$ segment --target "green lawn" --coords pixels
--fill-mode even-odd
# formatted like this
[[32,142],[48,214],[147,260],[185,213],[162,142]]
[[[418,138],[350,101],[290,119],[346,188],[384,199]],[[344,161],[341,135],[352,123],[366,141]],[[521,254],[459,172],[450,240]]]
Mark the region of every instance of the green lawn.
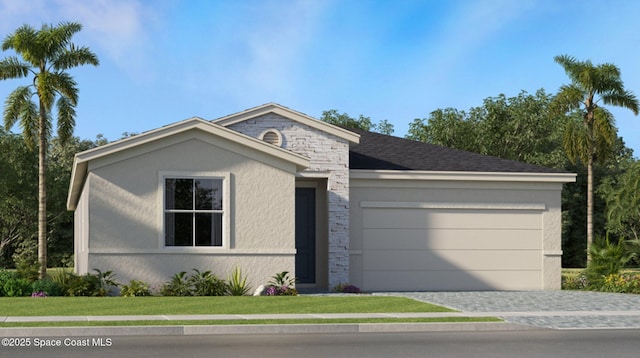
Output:
[[395,313],[418,312],[454,312],[446,308],[402,297],[355,295],[353,296],[313,296],[209,297],[57,297],[35,298],[28,297],[10,298],[0,298],[0,315],[5,316],[89,316],[112,315],[177,315],[200,314],[268,314],[309,313]]

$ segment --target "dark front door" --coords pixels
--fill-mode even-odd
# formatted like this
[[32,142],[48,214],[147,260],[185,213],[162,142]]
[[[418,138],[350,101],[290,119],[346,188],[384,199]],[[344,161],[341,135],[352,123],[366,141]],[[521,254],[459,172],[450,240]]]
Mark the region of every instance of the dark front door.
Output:
[[315,192],[315,188],[296,188],[296,196],[295,201],[296,205],[295,220],[295,229],[296,251],[295,263],[297,283],[315,283],[315,278],[316,274],[315,269],[316,264],[315,260],[316,256],[315,248],[316,242],[316,234]]

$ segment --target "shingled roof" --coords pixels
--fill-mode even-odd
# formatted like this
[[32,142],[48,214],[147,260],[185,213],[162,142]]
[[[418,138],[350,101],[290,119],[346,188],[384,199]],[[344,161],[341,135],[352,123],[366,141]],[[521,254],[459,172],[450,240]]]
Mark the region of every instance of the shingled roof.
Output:
[[357,129],[347,128],[351,131],[360,135],[360,143],[350,146],[350,169],[379,170],[405,170],[428,171],[454,171],[477,172],[513,172],[536,173],[565,173],[563,171],[491,156],[454,149],[392,136]]

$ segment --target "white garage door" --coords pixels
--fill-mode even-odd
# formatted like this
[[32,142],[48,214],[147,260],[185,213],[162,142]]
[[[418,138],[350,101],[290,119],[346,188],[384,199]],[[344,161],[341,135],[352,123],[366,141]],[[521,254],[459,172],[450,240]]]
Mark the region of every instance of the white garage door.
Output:
[[527,290],[542,288],[542,213],[544,205],[497,204],[492,205],[404,203],[394,203],[387,205],[379,202],[363,207],[363,272],[363,286],[370,290]]

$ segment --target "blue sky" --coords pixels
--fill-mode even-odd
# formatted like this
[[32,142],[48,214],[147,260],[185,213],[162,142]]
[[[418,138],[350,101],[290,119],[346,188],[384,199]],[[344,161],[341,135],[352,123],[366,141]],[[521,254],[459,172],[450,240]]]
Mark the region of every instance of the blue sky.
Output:
[[[70,71],[79,84],[80,94],[75,135],[92,140],[99,133],[114,141],[124,132],[141,132],[194,116],[213,119],[272,101],[318,118],[324,110],[335,109],[355,117],[362,114],[377,122],[386,118],[395,125],[395,135],[403,137],[414,118],[425,118],[435,109],[450,107],[465,110],[482,104],[484,98],[500,95],[515,96],[522,90],[532,93],[541,88],[552,94],[568,80],[561,67],[552,60],[555,55],[566,54],[597,63],[610,62],[620,67],[626,88],[640,96],[640,21],[640,2],[633,0],[444,0],[440,1],[380,0],[289,0],[235,1],[51,0],[0,0],[0,35],[4,37],[24,23],[39,28],[42,23],[77,21],[85,26],[74,38],[75,44],[89,46],[99,57],[101,66],[76,68]],[[627,110],[613,110],[621,137],[640,156],[640,119]],[[16,87],[29,81],[0,81],[0,98],[4,99]]]

